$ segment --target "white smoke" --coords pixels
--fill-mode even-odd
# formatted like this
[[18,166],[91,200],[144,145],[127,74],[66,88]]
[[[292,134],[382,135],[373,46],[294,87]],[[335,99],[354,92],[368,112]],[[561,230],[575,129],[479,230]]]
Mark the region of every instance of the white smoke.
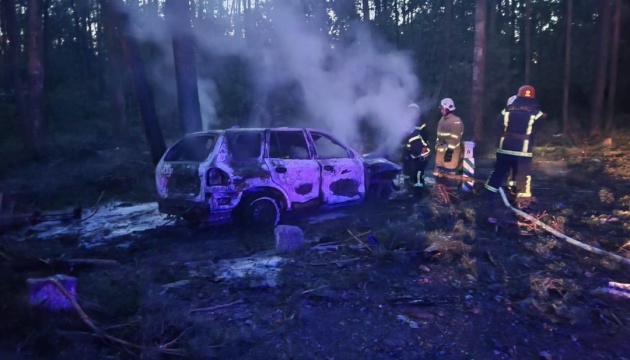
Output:
[[[257,29],[245,29],[245,39],[238,30],[235,35],[221,32],[225,27],[215,21],[197,21],[193,27],[198,52],[219,55],[237,55],[247,61],[250,67],[256,103],[264,103],[266,96],[275,89],[291,82],[297,83],[302,91],[306,117],[301,119],[290,119],[289,124],[310,126],[327,130],[340,139],[352,144],[358,143],[360,122],[365,121],[379,132],[378,144],[386,150],[393,150],[414,122],[406,110],[409,103],[417,99],[419,94],[419,82],[413,71],[412,61],[406,53],[389,48],[386,44],[379,43],[362,23],[352,24],[354,39],[346,45],[332,41],[323,21],[318,22],[314,17],[307,18],[302,10],[290,5],[288,1],[275,1],[264,19],[267,24],[259,25],[262,17],[258,17]],[[202,114],[207,114],[204,119],[207,124],[212,124],[211,117],[216,115],[217,93],[213,84],[211,79],[203,79],[199,84]],[[153,42],[170,44],[172,40],[163,26],[145,24],[144,29],[138,35]],[[199,64],[198,70],[205,66],[213,66],[212,61],[209,65]],[[326,9],[318,14],[327,14]],[[257,15],[255,11],[248,16]]]

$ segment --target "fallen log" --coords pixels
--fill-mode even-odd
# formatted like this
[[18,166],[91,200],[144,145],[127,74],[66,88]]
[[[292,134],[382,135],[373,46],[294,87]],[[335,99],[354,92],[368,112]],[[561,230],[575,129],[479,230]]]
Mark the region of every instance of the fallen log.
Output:
[[613,260],[630,266],[630,258],[623,257],[581,242],[566,235],[537,219],[533,216],[511,206],[503,189],[499,188],[500,195],[506,207],[510,208],[514,213],[521,216],[534,223],[558,238],[565,241],[570,244],[590,252],[607,257]]

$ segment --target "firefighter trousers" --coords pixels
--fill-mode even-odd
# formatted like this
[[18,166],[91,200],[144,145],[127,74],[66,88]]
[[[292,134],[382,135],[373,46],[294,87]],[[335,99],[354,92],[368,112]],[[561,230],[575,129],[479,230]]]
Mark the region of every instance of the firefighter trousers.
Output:
[[532,157],[528,157],[511,155],[501,153],[497,153],[495,167],[485,185],[486,189],[493,193],[497,193],[499,189],[507,179],[509,173],[512,172],[512,176],[515,182],[517,201],[527,201],[531,200],[532,195],[531,191]]
[[436,183],[445,187],[451,190],[457,189],[461,183],[462,155],[461,146],[459,146],[454,149],[450,160],[446,161],[445,157],[446,151],[437,150],[436,153],[434,175],[436,179]]
[[409,177],[409,182],[412,184],[418,182],[424,184],[424,176],[425,170],[428,164],[428,157],[423,158],[421,157],[417,158],[413,158],[410,156],[403,159],[403,174]]

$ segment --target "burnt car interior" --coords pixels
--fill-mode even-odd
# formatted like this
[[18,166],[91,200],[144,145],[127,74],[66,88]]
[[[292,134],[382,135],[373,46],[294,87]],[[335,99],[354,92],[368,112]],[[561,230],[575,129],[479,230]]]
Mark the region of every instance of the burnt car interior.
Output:
[[304,134],[300,131],[273,131],[270,133],[269,154],[269,158],[284,159],[310,159],[310,156]]
[[226,137],[228,142],[228,146],[231,151],[233,160],[248,160],[260,157],[261,152],[262,132],[234,132],[232,133],[228,133]]
[[216,135],[212,134],[212,135],[197,135],[188,137],[183,139],[172,147],[165,156],[164,160],[169,162],[186,161],[202,162],[207,158],[213,149],[216,141]]
[[316,133],[311,133],[312,138],[317,152],[317,157],[321,159],[346,158],[351,158],[349,151],[344,147],[335,142],[333,139],[327,137],[322,134]]

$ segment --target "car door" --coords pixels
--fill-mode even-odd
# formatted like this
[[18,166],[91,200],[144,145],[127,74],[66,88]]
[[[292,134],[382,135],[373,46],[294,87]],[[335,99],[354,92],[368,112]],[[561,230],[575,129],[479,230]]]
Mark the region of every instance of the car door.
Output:
[[363,162],[355,156],[353,152],[332,137],[324,133],[315,131],[309,131],[315,150],[315,156],[321,169],[321,191],[324,202],[328,204],[337,204],[363,199],[365,192],[365,175]]
[[274,129],[268,131],[267,151],[265,160],[270,171],[272,180],[287,193],[289,202],[293,205],[307,202],[318,199],[321,184],[319,163],[313,157],[309,148],[305,132],[297,129]]

